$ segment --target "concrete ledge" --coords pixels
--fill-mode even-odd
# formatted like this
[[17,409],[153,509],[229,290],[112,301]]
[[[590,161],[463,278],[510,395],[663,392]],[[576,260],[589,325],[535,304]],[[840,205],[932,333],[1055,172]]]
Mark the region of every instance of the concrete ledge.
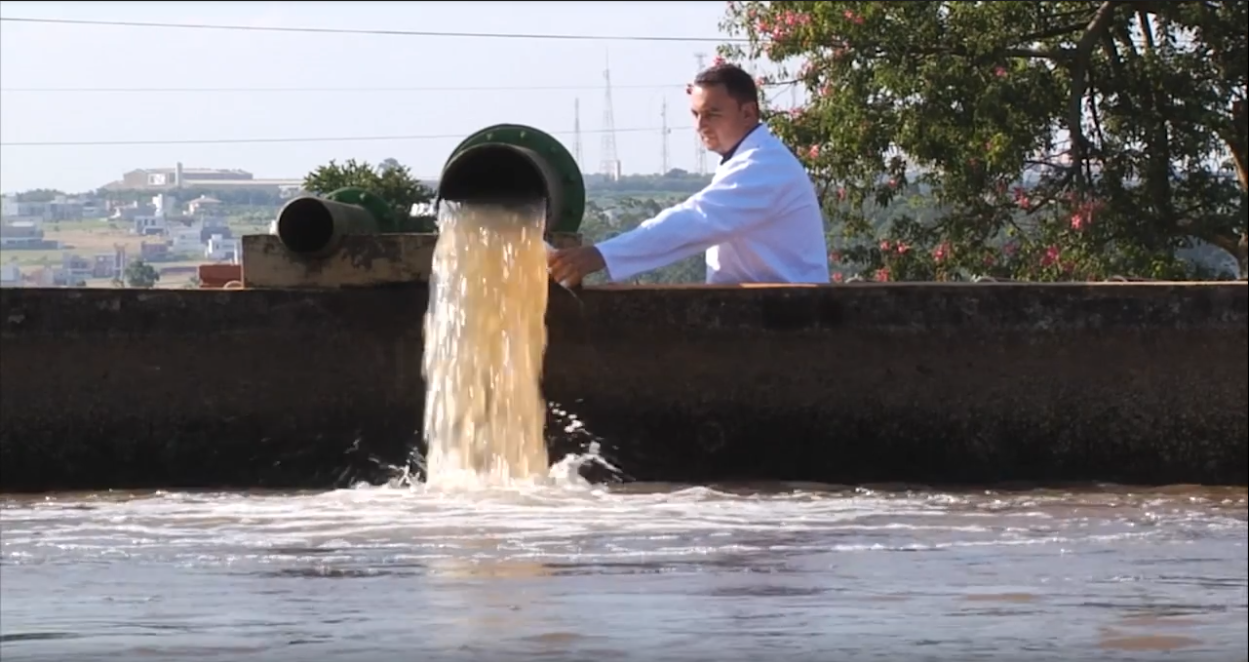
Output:
[[[369,287],[428,282],[432,269],[433,252],[438,235],[425,233],[386,234],[346,236],[332,253],[319,257],[308,257],[290,252],[276,235],[245,235],[241,241],[243,283],[245,288],[305,288],[312,289]],[[562,248],[581,244],[581,234],[551,233],[546,238],[553,246]]]
[[[822,287],[664,288],[599,288],[551,292],[545,391],[608,441],[608,453],[635,479],[698,482],[729,480],[958,483],[1014,481],[1192,482],[1245,484],[1249,459],[1249,298],[1245,284],[1126,283],[1087,285],[864,284]],[[321,486],[382,477],[385,463],[402,463],[417,437],[423,391],[419,359],[426,288],[415,286],[354,290],[2,290],[0,302],[0,490],[168,487]],[[579,444],[550,427],[557,457]]]

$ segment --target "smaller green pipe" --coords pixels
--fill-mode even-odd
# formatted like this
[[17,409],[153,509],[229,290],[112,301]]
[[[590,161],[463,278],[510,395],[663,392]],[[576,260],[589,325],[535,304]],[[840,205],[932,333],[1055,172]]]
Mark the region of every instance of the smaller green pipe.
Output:
[[382,231],[383,223],[393,216],[387,203],[376,195],[360,189],[338,189],[324,197],[312,196],[300,196],[290,201],[279,211],[277,219],[277,235],[285,247],[293,253],[311,257],[330,254],[344,235],[376,234]]

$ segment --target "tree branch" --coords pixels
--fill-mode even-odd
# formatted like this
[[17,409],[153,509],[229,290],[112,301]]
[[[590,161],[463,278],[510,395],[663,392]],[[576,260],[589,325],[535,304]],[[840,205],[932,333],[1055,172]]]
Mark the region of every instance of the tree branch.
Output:
[[[1244,98],[1233,102],[1232,115],[1232,124],[1221,136],[1230,149],[1242,191],[1249,190],[1249,176],[1246,165],[1249,138],[1247,138],[1249,119]],[[1249,229],[1242,228],[1239,240],[1234,242],[1228,241],[1229,245],[1215,244],[1219,245],[1237,258],[1242,277],[1246,275],[1246,270],[1249,266]]]
[[[1091,52],[1098,39],[1107,29],[1113,20],[1117,3],[1112,0],[1105,0],[1099,7],[1078,41],[1071,58],[1071,87],[1068,105],[1068,130],[1071,137],[1073,157],[1073,166],[1078,170],[1086,159],[1088,143],[1082,129],[1083,117],[1083,101],[1088,83]],[[1083,184],[1083,176],[1079,174],[1080,184]]]
[[1242,190],[1249,190],[1249,172],[1247,172],[1249,157],[1249,137],[1247,133],[1249,129],[1249,113],[1247,113],[1245,100],[1241,99],[1232,103],[1232,122],[1220,135],[1229,148]]
[[1025,35],[1017,39],[1021,43],[1029,43],[1046,40],[1077,32],[1088,25],[1083,23],[1065,25]]
[[[1180,220],[1173,203],[1173,186],[1171,174],[1172,148],[1171,134],[1167,119],[1170,115],[1168,99],[1156,86],[1147,86],[1142,97],[1148,108],[1142,119],[1146,127],[1146,182],[1156,211],[1166,227],[1174,227]],[[1143,11],[1137,11],[1137,19],[1143,43],[1141,47],[1147,57],[1157,51],[1149,14]],[[1126,26],[1119,26],[1120,39],[1129,44],[1133,42],[1133,37]]]

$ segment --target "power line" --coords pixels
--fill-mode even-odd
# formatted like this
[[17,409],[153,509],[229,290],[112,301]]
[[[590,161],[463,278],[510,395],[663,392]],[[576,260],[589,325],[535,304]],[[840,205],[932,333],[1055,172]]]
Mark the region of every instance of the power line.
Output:
[[198,23],[179,23],[19,17],[0,17],[0,22],[43,24],[182,29],[259,32],[303,33],[312,34],[342,34],[390,36],[501,39],[558,40],[567,41],[614,41],[704,43],[744,43],[745,40],[717,37],[666,36],[656,35],[593,35],[542,33],[451,32],[387,29],[365,29],[279,26],[258,26]]
[[[602,86],[574,85],[558,86],[523,85],[519,86],[461,86],[439,87],[315,87],[269,88],[265,87],[173,88],[112,88],[94,87],[72,88],[0,88],[0,93],[222,93],[393,93],[420,92],[475,92],[498,91],[581,91],[602,89]],[[613,85],[613,89],[684,89],[688,83],[674,84]]]
[[[76,147],[101,146],[189,145],[244,144],[347,142],[402,141],[461,139],[470,133],[385,136],[257,138],[215,139],[132,140],[102,141],[42,141],[20,142],[0,142],[0,147]],[[644,128],[614,129],[617,132],[641,133],[662,131],[660,127]],[[573,135],[575,131],[553,131],[553,135]],[[604,130],[583,130],[583,133],[604,133]]]
[[[141,94],[250,93],[267,94],[298,93],[392,93],[464,92],[585,91],[602,90],[602,86],[581,85],[553,86],[532,85],[528,86],[467,86],[427,87],[309,87],[274,88],[260,87],[151,88],[112,88],[96,87],[36,88],[0,88],[0,94],[14,93],[49,94]],[[617,85],[613,83],[613,90],[626,89],[642,90],[687,89],[689,83],[671,84],[653,84]],[[760,86],[761,90],[768,88],[793,87],[783,83],[768,83]]]

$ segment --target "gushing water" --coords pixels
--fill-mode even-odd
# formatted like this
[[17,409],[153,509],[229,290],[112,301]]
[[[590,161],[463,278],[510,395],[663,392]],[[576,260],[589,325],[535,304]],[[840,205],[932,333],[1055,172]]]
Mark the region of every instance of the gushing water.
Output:
[[430,487],[465,486],[508,486],[530,483],[547,476],[549,461],[544,439],[545,404],[539,386],[546,341],[545,316],[548,292],[543,205],[510,206],[446,203],[442,208],[432,270],[430,303],[425,320],[423,367],[426,387],[423,433],[427,444],[426,481]]

